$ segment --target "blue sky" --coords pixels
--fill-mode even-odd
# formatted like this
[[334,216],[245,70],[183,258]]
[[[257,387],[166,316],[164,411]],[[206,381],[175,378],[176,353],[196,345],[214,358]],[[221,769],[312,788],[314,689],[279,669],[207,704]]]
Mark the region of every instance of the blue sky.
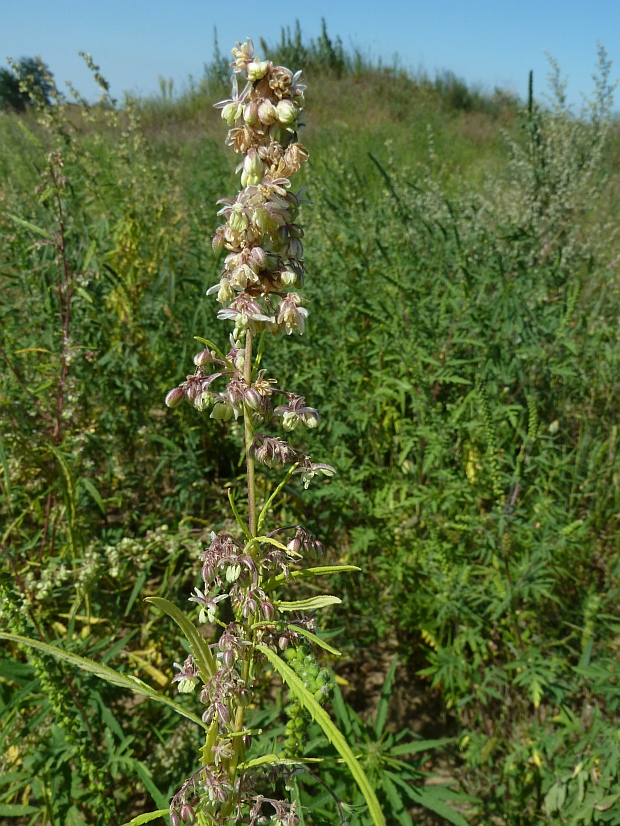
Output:
[[430,73],[448,68],[471,83],[490,89],[499,85],[525,96],[528,70],[534,69],[536,95],[544,90],[549,67],[544,52],[552,53],[569,81],[568,96],[572,104],[580,102],[580,93],[591,89],[597,41],[602,41],[614,63],[613,77],[620,77],[620,0],[408,0],[307,0],[303,3],[196,0],[100,0],[0,0],[0,58],[40,55],[50,67],[61,87],[69,79],[87,96],[95,96],[95,87],[77,54],[79,50],[90,52],[112,85],[113,95],[121,99],[124,90],[142,94],[158,92],[158,75],[174,79],[175,89],[181,89],[190,75],[198,80],[212,55],[214,25],[223,52],[247,36],[277,41],[282,26],[294,27],[297,17],[306,36],[319,35],[321,17],[325,17],[330,36],[340,35],[347,47],[353,45],[390,63],[397,54],[402,65]]

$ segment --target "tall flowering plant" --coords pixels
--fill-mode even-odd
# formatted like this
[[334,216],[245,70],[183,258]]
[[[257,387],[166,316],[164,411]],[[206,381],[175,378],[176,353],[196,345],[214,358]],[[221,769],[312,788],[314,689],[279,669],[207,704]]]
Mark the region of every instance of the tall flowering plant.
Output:
[[[208,290],[222,306],[216,317],[233,325],[227,354],[205,339],[198,339],[207,346],[194,357],[195,371],[165,397],[170,408],[187,401],[219,422],[243,419],[248,511],[244,516],[230,495],[238,534],[211,534],[211,544],[202,552],[202,584],[189,599],[200,606],[199,621],[219,624],[221,631],[218,641],[208,644],[190,621],[169,602],[156,598],[150,600],[172,616],[186,632],[192,651],[175,678],[180,692],[197,691],[203,710],[201,719],[207,729],[200,766],[171,801],[171,823],[222,823],[243,819],[250,824],[268,821],[295,826],[299,817],[295,805],[266,795],[265,786],[276,767],[289,772],[302,755],[304,725],[310,717],[318,721],[349,767],[365,795],[376,823],[384,822],[375,796],[352,752],[322,706],[329,693],[329,674],[317,665],[312,646],[333,650],[316,636],[313,616],[316,609],[341,601],[329,594],[291,602],[278,598],[278,588],[291,579],[316,577],[356,568],[347,565],[319,566],[310,562],[324,550],[320,541],[300,524],[266,528],[271,506],[291,477],[299,475],[306,489],[315,475],[333,476],[333,466],[315,461],[272,431],[318,427],[320,414],[301,396],[280,389],[255,355],[258,336],[303,333],[308,315],[299,292],[304,282],[303,231],[297,220],[304,191],[293,193],[290,179],[308,159],[308,152],[296,137],[302,124],[305,86],[300,82],[301,74],[256,57],[251,39],[233,49],[232,97],[215,105],[230,128],[225,142],[240,156],[241,189],[235,198],[220,200],[223,222],[213,237],[213,250],[227,252],[218,284]],[[245,716],[263,667],[277,670],[291,691],[286,740],[280,753],[249,760],[245,757],[254,733],[246,728]],[[285,467],[284,478],[264,503],[257,502],[256,466]],[[225,600],[235,619],[229,622],[221,620]]]
[[[240,156],[241,190],[235,198],[220,201],[223,221],[213,240],[214,251],[227,251],[219,283],[210,289],[222,306],[217,318],[234,325],[226,354],[206,339],[199,339],[205,347],[194,358],[195,371],[165,397],[169,408],[187,401],[220,422],[243,419],[248,506],[239,505],[228,492],[237,530],[214,535],[202,553],[201,584],[189,598],[200,625],[213,624],[221,630],[218,639],[209,642],[191,617],[167,599],[152,596],[147,600],[176,621],[192,649],[173,680],[181,693],[196,692],[200,713],[154,690],[140,679],[39,640],[0,630],[0,638],[44,653],[167,706],[203,728],[206,739],[197,759],[198,767],[173,798],[169,809],[170,826],[197,823],[201,826],[237,822],[294,826],[301,816],[295,804],[271,795],[278,773],[285,779],[302,764],[305,726],[311,718],[317,721],[352,773],[365,798],[374,823],[380,826],[385,822],[372,787],[346,741],[322,706],[329,695],[329,674],[318,666],[313,650],[318,646],[339,654],[315,634],[314,611],[341,601],[328,594],[292,601],[281,599],[278,590],[288,582],[358,569],[351,565],[317,565],[323,546],[312,533],[298,524],[268,527],[271,506],[294,475],[307,487],[316,475],[333,476],[334,470],[329,464],[318,463],[274,433],[274,427],[290,433],[299,428],[315,428],[321,423],[318,411],[306,404],[305,398],[277,387],[277,380],[259,368],[262,336],[304,332],[307,316],[300,293],[305,275],[301,226],[296,223],[303,193],[292,193],[290,179],[308,159],[308,151],[297,141],[304,101],[300,74],[255,57],[251,40],[235,45],[231,98],[216,104],[230,128],[226,142]],[[246,713],[268,671],[277,671],[290,692],[285,740],[276,751],[253,758],[248,750],[258,733],[248,728]],[[258,502],[256,472],[258,465],[283,468],[283,478],[266,500]],[[139,826],[169,812],[164,809],[136,817],[129,826]]]

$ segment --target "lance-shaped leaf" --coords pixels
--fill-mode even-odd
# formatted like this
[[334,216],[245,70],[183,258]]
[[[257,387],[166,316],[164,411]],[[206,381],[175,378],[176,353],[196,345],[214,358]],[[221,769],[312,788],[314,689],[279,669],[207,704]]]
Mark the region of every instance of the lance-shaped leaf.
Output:
[[129,690],[148,698],[169,706],[181,715],[205,728],[206,726],[199,717],[181,705],[159,693],[135,676],[122,674],[107,666],[48,644],[15,634],[0,632],[0,638],[38,650],[50,655],[62,661],[67,662],[112,684]]
[[158,818],[166,818],[169,814],[169,809],[167,808],[140,815],[123,825],[126,826],[141,826]]
[[335,656],[340,657],[341,653],[322,639],[305,628],[292,624],[287,624],[287,627],[293,630],[297,633],[309,639],[317,645]]
[[247,762],[239,764],[238,770],[246,770],[267,765],[296,765],[314,763],[319,763],[323,762],[322,758],[292,758],[294,759],[283,758],[273,753],[270,753],[253,759]]
[[319,609],[330,605],[341,604],[341,599],[332,595],[322,595],[301,600],[291,601],[274,601],[274,605],[281,611],[298,611],[305,612]]
[[160,597],[148,597],[145,601],[154,605],[176,622],[183,632],[190,646],[202,680],[205,684],[217,671],[215,660],[209,646],[193,623],[179,608],[169,601]]
[[263,590],[270,591],[282,584],[291,578],[300,579],[311,578],[345,572],[361,571],[359,567],[352,565],[336,565],[332,566],[320,566],[297,571],[291,571],[287,574],[280,574],[271,578],[264,583]]
[[264,645],[258,644],[257,649],[261,651],[282,677],[294,694],[298,702],[302,704],[314,719],[321,727],[327,738],[336,749],[350,770],[365,799],[375,826],[386,826],[386,822],[375,793],[369,781],[343,735],[333,722],[327,713],[314,698],[294,671],[277,655]]

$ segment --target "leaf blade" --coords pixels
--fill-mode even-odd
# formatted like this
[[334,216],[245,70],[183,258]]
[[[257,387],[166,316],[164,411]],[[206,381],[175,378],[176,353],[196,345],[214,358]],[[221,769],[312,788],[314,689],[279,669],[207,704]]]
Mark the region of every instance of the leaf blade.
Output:
[[307,690],[301,680],[290,667],[265,645],[257,644],[257,649],[261,651],[293,691],[298,699],[306,708],[313,718],[321,727],[326,736],[344,760],[364,797],[375,826],[386,826],[386,822],[375,793],[362,768],[350,748],[343,735],[336,727],[327,713]]

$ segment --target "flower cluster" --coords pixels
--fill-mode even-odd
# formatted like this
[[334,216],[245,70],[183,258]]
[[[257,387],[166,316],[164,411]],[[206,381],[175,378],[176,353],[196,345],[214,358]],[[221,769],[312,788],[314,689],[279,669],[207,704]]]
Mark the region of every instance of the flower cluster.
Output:
[[[253,43],[249,40],[233,49],[235,72],[232,97],[215,105],[230,128],[226,143],[244,158],[239,165],[242,189],[235,199],[222,200],[219,214],[227,220],[216,231],[213,241],[214,251],[228,250],[219,284],[211,288],[225,308],[219,314],[219,318],[234,320],[238,326],[251,325],[252,329],[303,333],[307,314],[300,296],[293,288],[302,286],[305,269],[303,261],[303,230],[296,221],[303,194],[290,192],[290,178],[307,160],[308,152],[297,140],[297,131],[301,125],[304,86],[299,81],[301,72],[295,73],[254,56]],[[238,92],[238,76],[245,76],[247,82],[242,92]]]
[[[198,607],[198,622],[219,625],[220,637],[201,658],[187,657],[174,678],[180,692],[197,694],[207,732],[201,767],[186,783],[171,803],[171,824],[192,823],[205,812],[210,823],[229,823],[243,817],[251,824],[267,823],[296,826],[298,818],[294,805],[257,794],[255,772],[238,771],[253,734],[243,728],[244,711],[252,701],[253,683],[265,660],[264,645],[273,652],[290,654],[315,630],[313,614],[298,613],[274,597],[275,585],[289,578],[293,566],[324,551],[321,541],[299,525],[282,526],[264,536],[256,507],[255,461],[269,467],[290,465],[289,474],[300,474],[305,487],[316,474],[332,476],[335,468],[315,461],[283,440],[257,431],[265,424],[279,425],[286,432],[319,427],[320,415],[302,396],[283,391],[252,359],[253,337],[264,332],[303,334],[308,313],[297,290],[304,284],[303,231],[297,220],[303,195],[291,193],[290,178],[307,159],[307,151],[296,141],[303,105],[303,89],[297,74],[256,57],[250,40],[234,48],[232,97],[217,104],[229,128],[227,144],[244,157],[238,167],[242,188],[236,198],[219,201],[224,222],[217,230],[212,244],[215,251],[227,250],[219,282],[209,290],[223,306],[217,318],[235,323],[227,354],[210,344],[194,356],[194,372],[166,395],[166,405],[176,407],[185,401],[221,422],[243,418],[248,492],[247,525],[233,505],[240,535],[211,533],[210,544],[200,553],[202,582],[188,599]],[[327,697],[325,674],[306,652],[300,661],[300,675],[318,702]],[[235,618],[225,624],[223,606]],[[238,77],[247,80],[240,93]]]

